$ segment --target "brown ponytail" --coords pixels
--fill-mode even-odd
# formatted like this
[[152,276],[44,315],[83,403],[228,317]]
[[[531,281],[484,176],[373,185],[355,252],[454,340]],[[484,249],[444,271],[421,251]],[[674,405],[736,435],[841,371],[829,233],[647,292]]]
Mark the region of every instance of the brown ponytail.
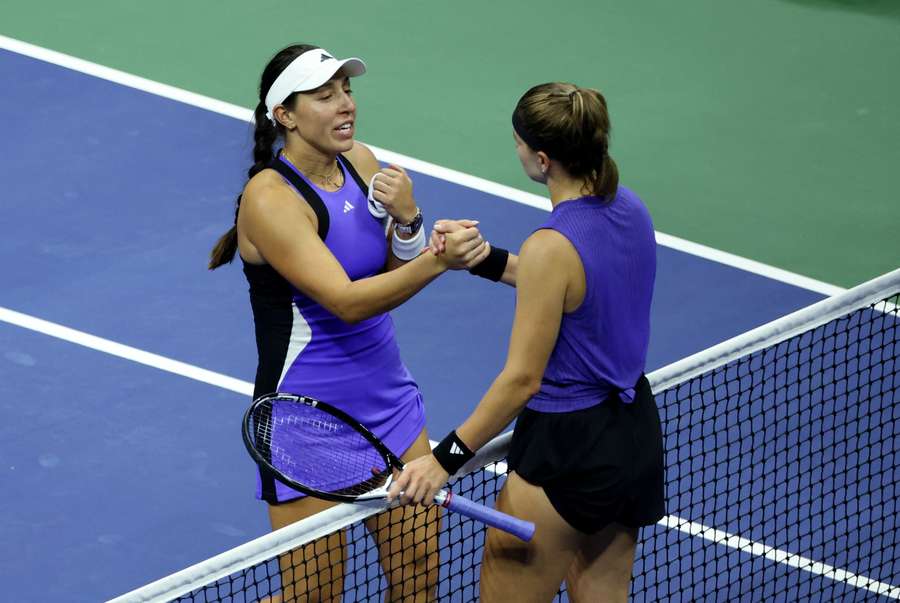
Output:
[[619,179],[617,166],[608,151],[611,128],[605,99],[600,92],[566,83],[547,83],[533,87],[519,100],[513,115],[513,123],[525,142],[535,151],[544,151],[550,158],[560,162],[569,174],[576,178],[584,178],[587,193],[610,200],[615,194]]
[[232,225],[227,232],[220,237],[211,252],[208,267],[209,270],[214,270],[223,265],[232,262],[237,251],[237,230],[236,225]]

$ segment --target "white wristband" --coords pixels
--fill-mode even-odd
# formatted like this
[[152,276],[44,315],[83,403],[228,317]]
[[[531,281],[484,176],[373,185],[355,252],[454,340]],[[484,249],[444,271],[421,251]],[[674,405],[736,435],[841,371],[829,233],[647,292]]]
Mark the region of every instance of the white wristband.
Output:
[[374,199],[374,187],[375,181],[379,173],[375,173],[372,177],[369,184],[368,201],[367,205],[370,213],[372,216],[378,219],[382,219],[387,216],[387,212],[381,203]]
[[400,239],[396,232],[393,233],[391,247],[394,256],[403,261],[409,261],[416,258],[426,248],[425,229],[420,227],[412,238],[406,240]]

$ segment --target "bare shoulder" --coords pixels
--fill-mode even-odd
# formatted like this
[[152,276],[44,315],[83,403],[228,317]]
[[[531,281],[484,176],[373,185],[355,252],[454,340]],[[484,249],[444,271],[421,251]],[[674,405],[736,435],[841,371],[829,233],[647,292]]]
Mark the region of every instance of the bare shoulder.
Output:
[[519,256],[522,264],[537,268],[541,268],[550,270],[557,269],[562,265],[580,261],[578,254],[571,242],[559,232],[552,229],[544,228],[536,231],[529,236],[522,245]]
[[570,241],[558,231],[550,229],[539,229],[529,236],[523,244],[519,256],[517,268],[516,285],[519,296],[525,295],[526,299],[553,300],[561,301],[566,312],[575,310],[583,299],[583,293],[579,293],[583,288],[584,276],[580,256]]
[[247,182],[242,194],[241,205],[242,213],[273,215],[281,215],[287,212],[292,214],[298,211],[303,212],[309,206],[305,203],[298,203],[302,198],[299,193],[289,186],[277,172],[267,169],[257,174]]
[[366,181],[373,175],[381,169],[381,166],[373,153],[366,145],[354,140],[354,145],[352,149],[344,154]]

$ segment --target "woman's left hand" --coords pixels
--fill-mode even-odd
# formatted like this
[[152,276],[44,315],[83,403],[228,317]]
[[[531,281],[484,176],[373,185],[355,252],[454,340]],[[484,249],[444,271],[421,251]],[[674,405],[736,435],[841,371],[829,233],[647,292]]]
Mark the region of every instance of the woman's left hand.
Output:
[[373,197],[382,204],[387,212],[397,223],[408,224],[414,219],[418,210],[412,192],[413,187],[412,182],[405,170],[399,166],[392,164],[377,173],[373,184]]
[[476,220],[462,219],[458,220],[440,219],[435,222],[430,238],[429,247],[430,251],[435,255],[439,255],[445,251],[446,241],[446,234],[477,226],[480,223]]
[[433,504],[435,495],[447,482],[449,475],[437,461],[432,453],[418,458],[406,464],[403,470],[392,484],[388,492],[388,500],[393,501],[396,497],[404,504],[416,503],[428,505]]

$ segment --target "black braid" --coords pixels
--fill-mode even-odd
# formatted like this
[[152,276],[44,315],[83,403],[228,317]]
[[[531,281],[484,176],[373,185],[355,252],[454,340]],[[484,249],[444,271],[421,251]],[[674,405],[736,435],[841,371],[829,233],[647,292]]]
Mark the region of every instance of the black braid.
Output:
[[[254,113],[255,122],[253,155],[254,163],[248,170],[248,180],[265,169],[274,157],[273,147],[283,129],[280,125],[273,124],[266,114],[265,97],[277,77],[292,61],[305,52],[317,48],[317,46],[298,44],[282,49],[269,61],[262,73],[259,90],[259,102]],[[212,251],[208,268],[212,270],[232,261],[237,251],[237,221],[241,198],[239,194],[235,203],[234,225],[219,239]],[[292,95],[282,102],[286,105],[292,104],[294,96]]]
[[[253,155],[254,163],[248,170],[247,176],[249,180],[266,168],[274,158],[273,147],[279,136],[279,129],[267,116],[267,108],[264,102],[260,101],[255,110],[254,115],[255,122]],[[241,194],[236,198],[234,220],[236,225],[241,199]]]
[[266,115],[267,109],[264,102],[260,102],[257,106],[254,114],[256,125],[254,136],[255,145],[253,151],[253,155],[254,163],[248,171],[248,179],[252,178],[261,171],[274,159],[273,146],[278,138],[279,132],[275,125]]

